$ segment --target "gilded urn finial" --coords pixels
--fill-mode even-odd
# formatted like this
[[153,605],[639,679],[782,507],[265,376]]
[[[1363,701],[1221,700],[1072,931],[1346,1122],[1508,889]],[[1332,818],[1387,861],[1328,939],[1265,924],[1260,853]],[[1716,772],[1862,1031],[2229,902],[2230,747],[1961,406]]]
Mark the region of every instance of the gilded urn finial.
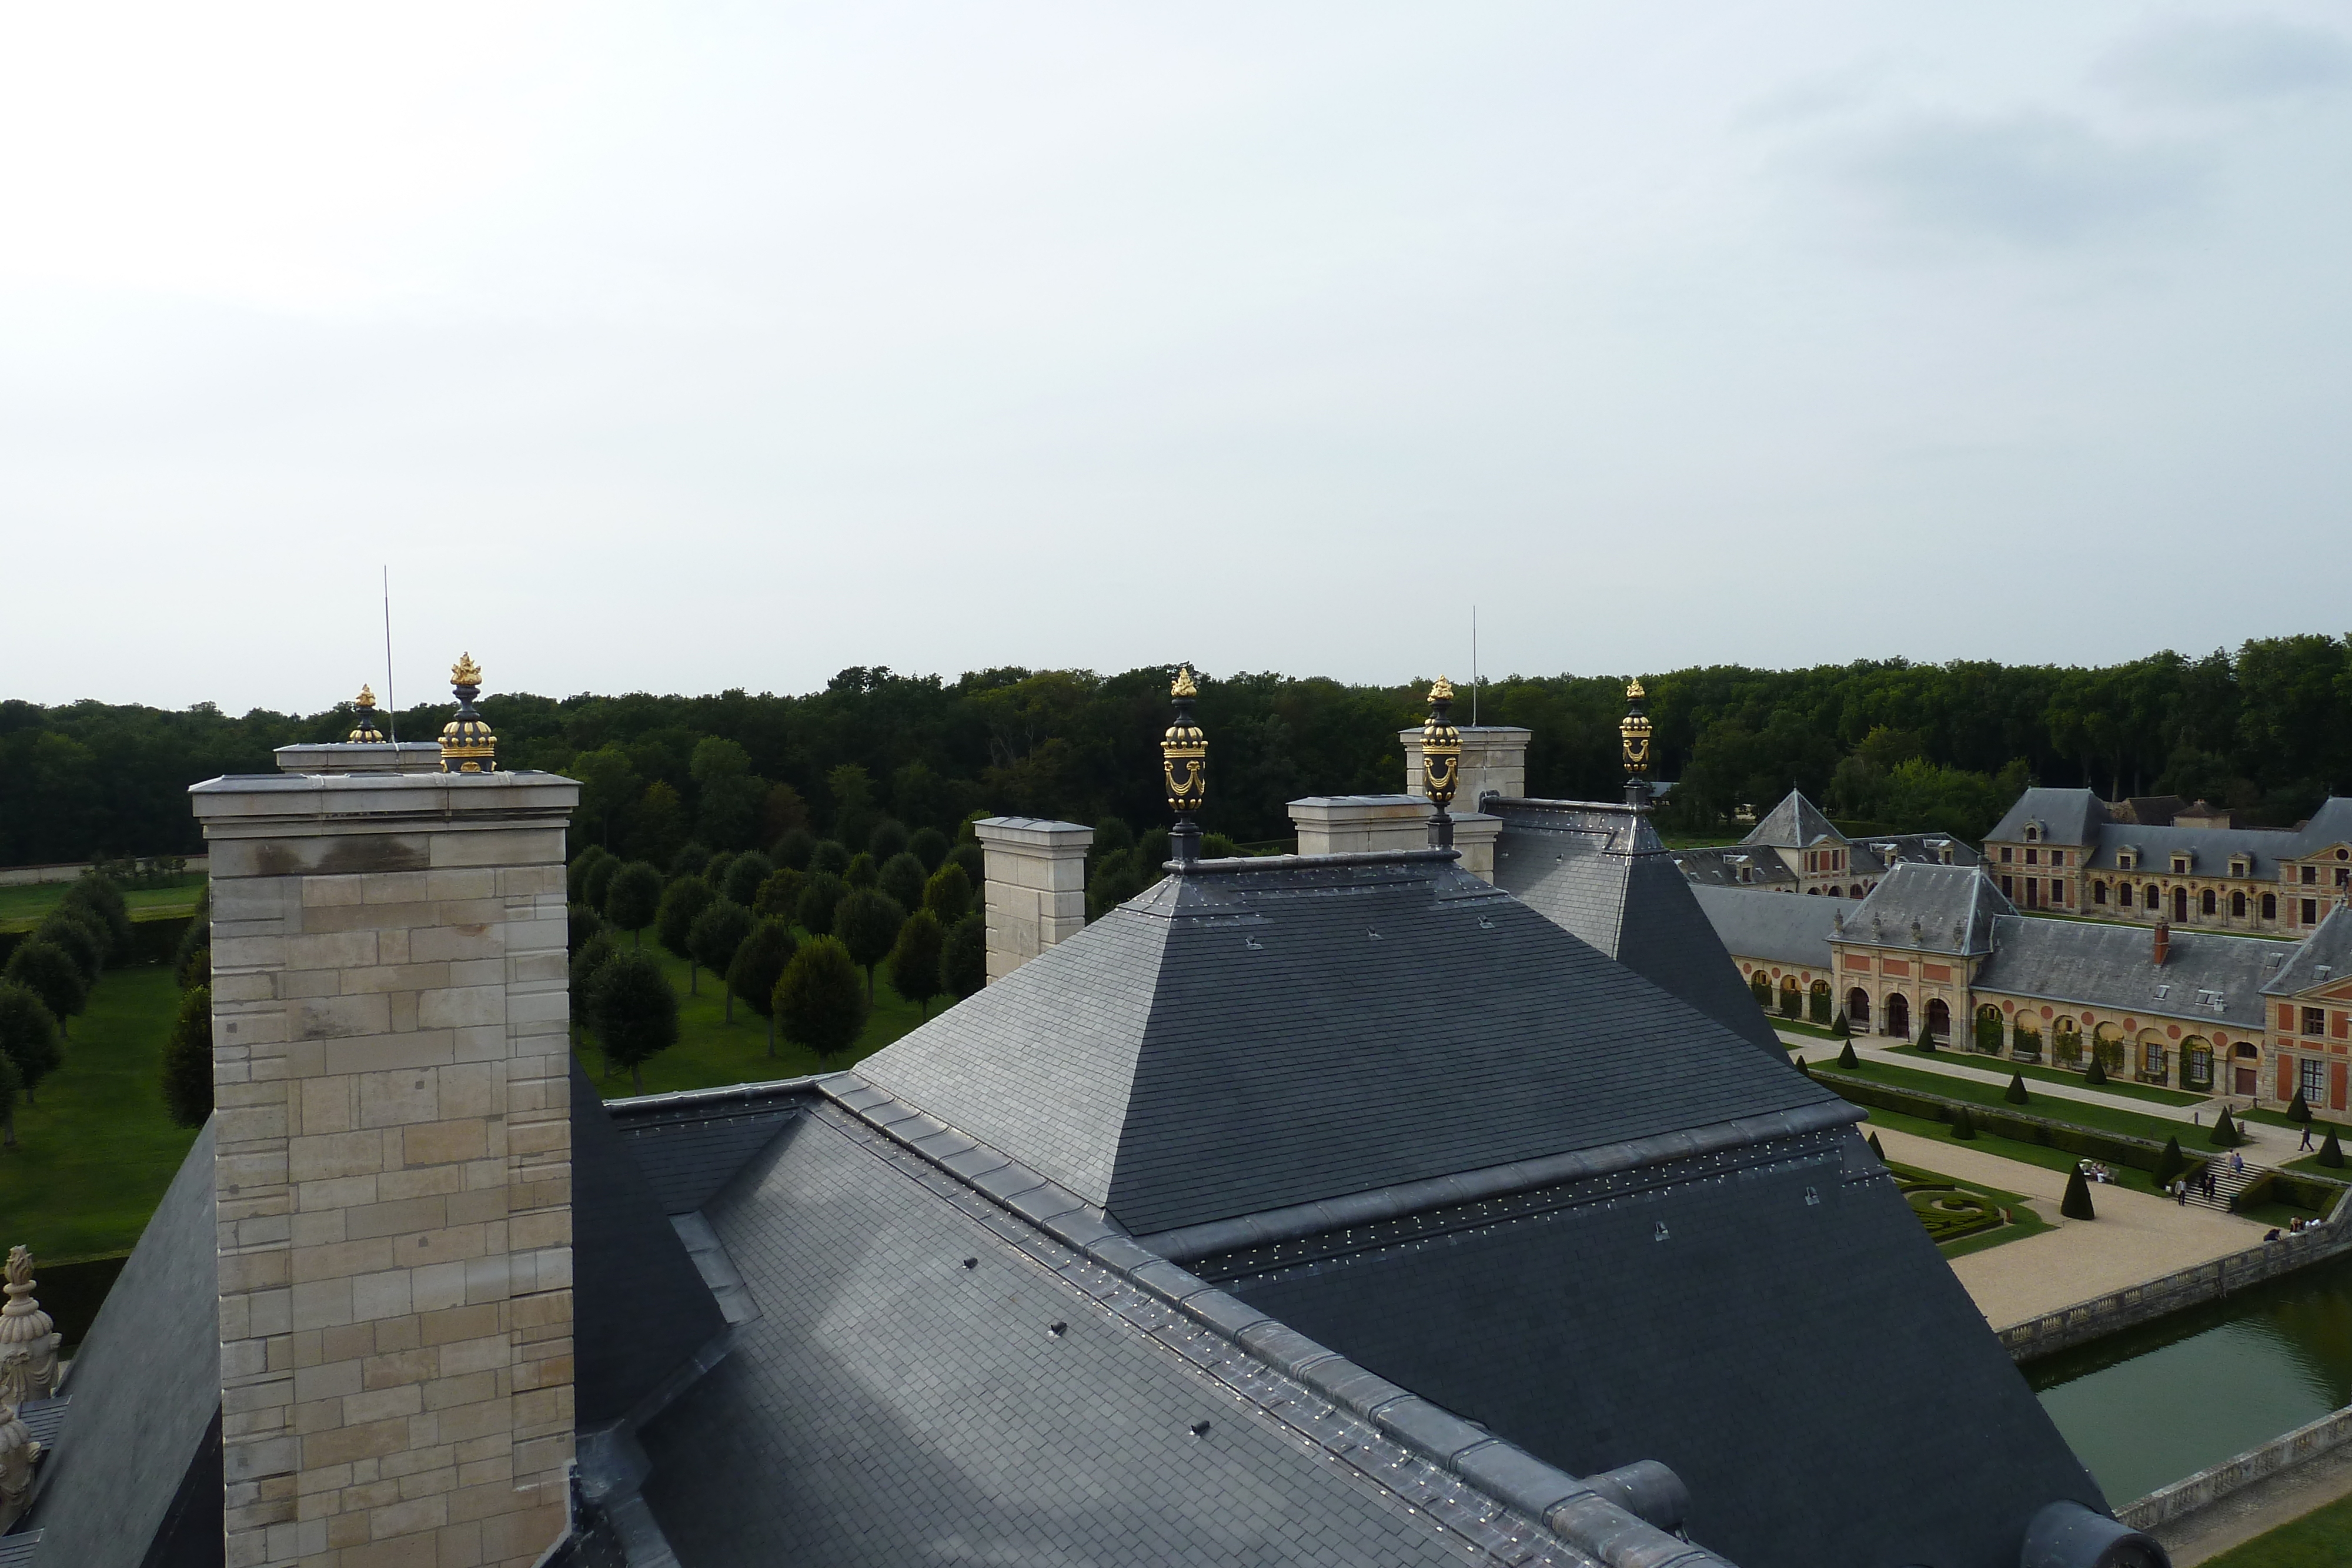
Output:
[[377,705],[370,685],[364,684],[354,701],[355,716],[354,725],[345,739],[352,744],[381,744],[386,738],[377,722]]
[[458,698],[458,710],[444,727],[440,736],[443,772],[475,774],[495,771],[496,737],[472,705],[479,691],[482,672],[467,653],[463,653],[451,671],[454,695]]
[[1453,848],[1453,822],[1447,809],[1458,790],[1462,745],[1460,732],[1450,717],[1454,688],[1442,674],[1428,690],[1430,711],[1423,727],[1422,760],[1423,792],[1437,810],[1431,824],[1431,843],[1436,848]]
[[1188,664],[1181,666],[1171,685],[1174,718],[1164,733],[1161,747],[1166,800],[1177,821],[1171,833],[1171,856],[1181,864],[1198,860],[1201,831],[1194,818],[1205,800],[1206,751],[1205,735],[1192,716],[1198,685]]
[[1620,725],[1622,756],[1626,773],[1626,797],[1629,804],[1643,805],[1650,799],[1647,776],[1651,764],[1652,724],[1646,714],[1645,689],[1638,678],[1630,682],[1626,689],[1628,711]]

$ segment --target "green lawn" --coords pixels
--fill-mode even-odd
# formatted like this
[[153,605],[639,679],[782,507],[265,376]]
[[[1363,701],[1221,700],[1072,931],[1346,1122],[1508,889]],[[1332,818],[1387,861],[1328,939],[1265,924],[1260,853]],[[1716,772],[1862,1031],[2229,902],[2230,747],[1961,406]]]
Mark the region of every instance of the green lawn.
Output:
[[172,972],[165,966],[116,969],[102,976],[82,1017],[72,1020],[64,1065],[41,1086],[37,1108],[20,1102],[16,1114],[18,1147],[0,1154],[0,1216],[5,1216],[0,1244],[22,1242],[44,1263],[124,1251],[134,1245],[194,1137],[194,1131],[173,1126],[164,1114],[158,1082],[161,1053],[179,1000]]
[[1775,1030],[1801,1034],[1842,1046],[1846,1041],[1834,1033],[1832,1026],[1814,1023],[1807,1019],[1788,1018],[1768,1009],[1767,1017]]
[[[1933,1056],[1990,1071],[2021,1071],[2027,1079],[2077,1085],[2120,1096],[2178,1106],[2209,1103],[2209,1096],[2146,1085],[2112,1077],[2104,1085],[2086,1084],[2081,1072],[1989,1055],[1958,1048],[1941,1048]],[[1916,1056],[1923,1055],[1915,1045],[1893,1047],[1890,1054]]]
[[[2054,1228],[2030,1207],[2026,1199],[2020,1195],[1913,1166],[1892,1163],[1888,1165],[1906,1197],[1948,1259],[1954,1259]],[[1938,1236],[1939,1230],[1962,1232],[1947,1240]]]
[[[1979,1130],[1974,1139],[1963,1141],[1952,1138],[1948,1124],[1885,1109],[1867,1108],[1867,1125],[1894,1130],[2058,1172],[2072,1171],[2081,1156],[2036,1144],[2008,1139]],[[2150,1193],[2158,1190],[2152,1173],[2131,1167],[2112,1166],[2118,1185]]]
[[[732,1026],[723,1021],[724,987],[706,970],[699,975],[698,994],[689,994],[687,966],[652,941],[648,932],[645,950],[654,954],[680,998],[680,1043],[643,1066],[644,1092],[652,1093],[786,1078],[841,1070],[893,1041],[924,1021],[915,1007],[888,988],[887,964],[877,966],[874,1009],[863,1035],[852,1049],[829,1061],[778,1039],[773,1058],[768,1056],[766,1021],[739,1000]],[[604,1095],[614,1099],[634,1093],[626,1073],[606,1075],[591,1035],[579,1054]],[[936,1017],[952,998],[940,998],[930,1004],[929,1016]]]
[[2012,1105],[2004,1099],[2006,1083],[1937,1074],[1864,1057],[1856,1070],[1837,1069],[1827,1062],[1820,1064],[1825,1072],[1851,1072],[1855,1076],[1993,1109],[2016,1112],[2071,1124],[2164,1142],[2168,1138],[2179,1135],[2184,1153],[2209,1152],[2201,1130],[2168,1120],[2053,1096],[2035,1096],[2025,1105]]
[[[203,873],[187,873],[165,887],[125,890],[124,898],[133,919],[154,918],[192,914],[203,891],[205,879]],[[0,887],[0,932],[31,929],[40,918],[60,903],[72,884],[59,883]]]
[[2336,1568],[2352,1560],[2352,1497],[2326,1505],[2206,1561],[2205,1568]]

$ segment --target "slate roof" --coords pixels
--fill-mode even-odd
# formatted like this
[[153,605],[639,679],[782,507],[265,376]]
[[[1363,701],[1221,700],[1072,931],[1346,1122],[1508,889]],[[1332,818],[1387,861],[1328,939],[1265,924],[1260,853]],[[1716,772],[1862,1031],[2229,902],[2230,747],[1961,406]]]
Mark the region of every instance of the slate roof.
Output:
[[2171,854],[2184,850],[2192,853],[2191,873],[2202,876],[2228,875],[2231,855],[2244,855],[2250,862],[2249,875],[2255,880],[2277,881],[2280,857],[2295,854],[2296,835],[2281,830],[2159,826],[2106,823],[2097,827],[2083,863],[2093,870],[2118,871],[2117,852],[2136,847],[2142,856],[2135,871],[2122,873],[2126,879],[2169,874]]
[[1804,849],[1825,839],[1843,843],[1845,838],[1801,792],[1793,789],[1740,841],[1742,845]]
[[[1854,907],[1840,901],[1750,888],[1700,885],[1692,887],[1695,901],[1728,952],[1742,957],[1824,970],[1830,967],[1830,938],[1835,916]],[[1743,984],[1742,994],[1752,1012],[1760,1012]]]
[[[791,1119],[705,1212],[764,1309],[727,1359],[644,1430],[653,1470],[645,1492],[680,1560],[706,1568],[770,1563],[784,1542],[797,1560],[848,1564],[938,1561],[1094,1563],[1505,1563],[1591,1568],[1594,1559],[1234,1338],[1265,1317],[1110,1236],[1169,1289],[1202,1303],[1192,1312],[987,1197],[835,1105]],[[1376,1411],[1386,1402],[1427,1406],[1348,1367]],[[1566,1493],[1576,1484],[1518,1455],[1516,1464]],[[1508,1447],[1463,1428],[1470,1446],[1510,1458]]]
[[2092,789],[2032,787],[2023,791],[1998,824],[1985,835],[1987,841],[2022,841],[2027,822],[2040,820],[2046,832],[2042,841],[2067,845],[2090,844],[2095,828],[2112,824],[2105,806]]
[[727,1331],[724,1317],[645,1176],[625,1149],[593,1085],[574,1057],[571,1070],[575,1404],[577,1426],[587,1429],[626,1417],[657,1403],[697,1371],[696,1357]]
[[2335,845],[2352,844],[2352,797],[2330,797],[2296,833],[2293,855],[2305,856]]
[[1748,847],[1735,845],[1686,848],[1671,852],[1672,862],[1680,873],[1694,885],[1794,890],[1801,879],[1769,846]]
[[2045,919],[2009,914],[1993,922],[1991,956],[1979,967],[1973,988],[2081,1005],[2096,1006],[2255,1030],[2263,1026],[2262,994],[2295,950],[2275,941],[2198,931],[2172,931],[2166,965],[2159,970],[2152,962],[2154,933],[2148,926]]
[[1826,1100],[1828,1092],[1578,939],[1516,898],[1459,870],[1451,851],[1195,862],[866,1061],[859,1071],[876,1083],[1076,1192],[1139,1235]]
[[1857,907],[1838,910],[1843,916],[1843,939],[1877,945],[1913,946],[1926,951],[1960,955],[1980,955],[1992,949],[1994,920],[2017,914],[2014,906],[1980,868],[1906,862],[1894,867]]
[[1782,1061],[1786,1054],[1695,898],[1691,884],[1675,865],[1643,811],[1630,806],[1612,803],[1489,799],[1486,809],[1504,822],[1496,841],[1496,883],[1589,945]]
[[[43,1532],[35,1561],[45,1568],[131,1568],[194,1560],[189,1553],[209,1542],[213,1563],[220,1561],[218,1297],[213,1132],[209,1122],[194,1142],[79,1349],[65,1387],[69,1399],[54,1451],[45,1459],[29,1521]],[[210,1478],[210,1513],[173,1504]]]
[[1427,1215],[1421,1235],[1378,1235],[1236,1277],[1205,1264],[1240,1299],[1573,1473],[1591,1474],[1641,1457],[1664,1461],[1690,1487],[1689,1535],[1747,1568],[1932,1563],[1941,1568],[2014,1568],[2028,1520],[2054,1499],[2100,1509],[2103,1500],[1855,1129],[1837,1127],[1565,1186],[1446,1225]]
[[[2352,906],[2337,905],[2327,914],[2316,929],[2293,950],[2292,956],[2273,973],[2262,988],[2266,995],[2290,996],[2352,976]],[[2181,936],[2178,933],[2171,938],[2177,950]]]

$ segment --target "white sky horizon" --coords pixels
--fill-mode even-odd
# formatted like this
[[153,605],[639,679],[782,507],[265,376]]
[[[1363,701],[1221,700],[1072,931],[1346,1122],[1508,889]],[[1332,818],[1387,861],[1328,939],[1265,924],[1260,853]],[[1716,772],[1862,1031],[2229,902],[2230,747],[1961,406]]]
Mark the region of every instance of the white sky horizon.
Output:
[[810,691],[849,664],[945,674],[1004,664],[1118,671],[1167,661],[1381,683],[1466,669],[1474,601],[1486,674],[1967,658],[2095,664],[2298,632],[2346,632],[2352,319],[2352,17],[2321,4],[1993,5],[1934,16],[1820,0],[1795,7],[1339,6],[814,5],[10,8],[0,114],[0,697],[316,711],[383,678],[378,570],[392,571],[399,696],[416,701],[469,649],[495,691]]

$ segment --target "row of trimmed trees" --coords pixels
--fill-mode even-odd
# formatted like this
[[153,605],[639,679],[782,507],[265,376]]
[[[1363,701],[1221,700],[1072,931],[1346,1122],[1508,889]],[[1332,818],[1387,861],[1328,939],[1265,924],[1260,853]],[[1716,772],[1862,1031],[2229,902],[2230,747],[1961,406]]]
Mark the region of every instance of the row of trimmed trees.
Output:
[[877,967],[887,963],[891,988],[925,1010],[940,996],[967,997],[985,980],[984,928],[966,862],[978,854],[960,855],[935,831],[905,836],[854,853],[837,841],[779,841],[776,853],[716,854],[691,845],[672,861],[667,876],[647,862],[622,862],[593,844],[570,865],[570,940],[574,1017],[594,1034],[610,1066],[627,1068],[641,1089],[643,1064],[677,1041],[677,998],[642,942],[646,929],[688,967],[690,993],[707,968],[723,987],[728,1022],[739,999],[767,1021],[770,1056],[779,1035],[825,1058],[848,1050],[861,1035],[871,1013]]
[[16,1146],[15,1108],[19,1096],[37,1105],[39,1083],[62,1064],[71,1019],[85,1011],[90,991],[110,962],[128,957],[133,936],[126,905],[119,886],[102,875],[88,873],[69,886],[62,900],[13,951],[0,977],[0,1142]]

